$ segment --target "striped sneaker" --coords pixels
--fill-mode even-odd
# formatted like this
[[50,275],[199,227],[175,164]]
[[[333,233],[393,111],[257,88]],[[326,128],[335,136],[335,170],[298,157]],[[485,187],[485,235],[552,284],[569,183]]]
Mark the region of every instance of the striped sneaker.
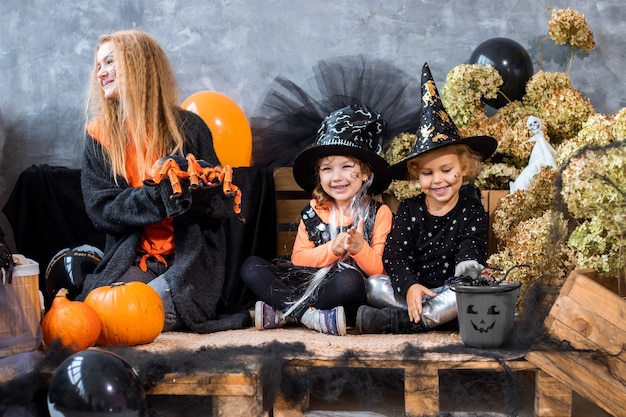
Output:
[[255,305],[255,325],[256,329],[261,330],[280,328],[284,326],[285,322],[283,318],[281,313],[272,307],[268,304],[262,301],[257,301]]

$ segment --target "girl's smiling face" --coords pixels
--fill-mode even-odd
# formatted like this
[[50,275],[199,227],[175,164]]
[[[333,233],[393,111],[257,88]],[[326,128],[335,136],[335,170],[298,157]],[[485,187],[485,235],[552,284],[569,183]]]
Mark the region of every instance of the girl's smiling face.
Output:
[[337,205],[341,206],[349,203],[353,196],[359,191],[363,184],[368,178],[369,174],[362,170],[360,161],[356,158],[347,156],[329,156],[322,158],[319,162],[318,172],[321,188],[334,200]]
[[115,56],[112,42],[104,42],[99,48],[97,54],[97,75],[102,89],[104,93],[105,98],[110,99],[117,99],[116,77]]
[[428,152],[409,163],[415,164],[413,172],[417,173],[417,178],[424,193],[429,213],[436,215],[441,215],[445,214],[455,206],[459,197],[459,191],[463,182],[463,178],[466,174],[466,170],[462,165],[460,157],[454,150],[447,148],[442,148]]

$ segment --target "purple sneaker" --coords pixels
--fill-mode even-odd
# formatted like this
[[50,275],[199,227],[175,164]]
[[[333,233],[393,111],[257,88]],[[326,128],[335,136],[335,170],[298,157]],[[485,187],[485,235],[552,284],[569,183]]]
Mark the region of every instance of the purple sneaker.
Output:
[[276,310],[268,304],[262,301],[257,301],[255,305],[255,325],[256,329],[261,330],[280,328],[284,326],[285,322],[280,312]]
[[302,324],[309,328],[325,334],[345,336],[346,334],[346,328],[345,311],[341,305],[330,310],[321,310],[310,307],[304,314],[301,319]]

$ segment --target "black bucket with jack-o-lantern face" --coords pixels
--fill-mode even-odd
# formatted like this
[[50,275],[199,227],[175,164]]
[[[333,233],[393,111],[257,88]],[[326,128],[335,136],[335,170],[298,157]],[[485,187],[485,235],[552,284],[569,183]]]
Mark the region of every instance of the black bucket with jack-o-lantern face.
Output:
[[450,287],[456,294],[458,320],[461,340],[466,346],[478,348],[493,348],[500,347],[512,333],[515,319],[515,309],[521,283],[514,283],[502,282],[497,285],[491,286],[473,286],[454,284]]

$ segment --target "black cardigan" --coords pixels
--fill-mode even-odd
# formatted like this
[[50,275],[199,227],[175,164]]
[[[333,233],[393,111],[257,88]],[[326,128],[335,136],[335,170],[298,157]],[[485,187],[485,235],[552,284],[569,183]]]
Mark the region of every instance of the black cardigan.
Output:
[[[85,146],[81,177],[81,186],[88,215],[96,227],[106,233],[106,242],[103,259],[94,272],[85,278],[82,294],[77,299],[83,299],[92,289],[113,283],[130,267],[136,255],[136,251],[144,226],[162,221],[167,217],[174,217],[174,228],[175,260],[163,275],[171,287],[172,296],[177,310],[186,326],[193,331],[203,333],[246,327],[251,324],[247,311],[226,315],[221,314],[217,311],[225,279],[226,245],[224,226],[227,216],[233,216],[232,200],[224,195],[220,186],[190,191],[186,188],[181,198],[171,199],[172,190],[168,180],[156,186],[131,187],[122,177],[118,178],[116,183],[112,177],[110,163],[104,158],[100,143],[89,135]],[[191,112],[181,111],[181,124],[186,140],[184,154],[191,153],[211,164],[218,165],[219,161],[214,149],[211,133],[202,119]]]

